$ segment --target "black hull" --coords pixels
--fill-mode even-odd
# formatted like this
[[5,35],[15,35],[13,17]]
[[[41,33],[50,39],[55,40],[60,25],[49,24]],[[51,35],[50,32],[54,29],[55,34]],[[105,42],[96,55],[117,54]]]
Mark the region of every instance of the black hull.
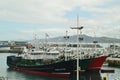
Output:
[[75,67],[76,61],[77,60],[63,61],[50,64],[38,65],[25,65],[17,64],[19,63],[12,61],[16,58],[18,57],[14,57],[8,56],[7,59],[7,64],[10,68],[15,69],[15,68],[18,69],[30,70],[34,71],[45,72],[70,72],[74,70],[75,70],[76,66]]
[[[28,60],[28,62],[27,60],[21,61],[23,60],[22,57],[8,56],[7,59],[7,64],[10,68],[15,69],[27,70],[41,72],[57,73],[68,73],[72,72],[76,70],[76,62],[78,61],[74,60],[63,61],[65,60],[62,61],[58,61],[49,63],[46,63],[48,64],[41,62],[40,58],[39,60],[35,60],[31,61],[34,62],[34,65],[29,64],[31,63],[30,61],[32,60]],[[89,70],[100,69],[103,63],[107,57],[108,56],[102,56],[100,57],[92,58],[79,60],[79,63],[81,70]],[[40,64],[38,65],[39,64],[35,64],[39,61]],[[28,63],[23,63],[23,62],[27,61]]]

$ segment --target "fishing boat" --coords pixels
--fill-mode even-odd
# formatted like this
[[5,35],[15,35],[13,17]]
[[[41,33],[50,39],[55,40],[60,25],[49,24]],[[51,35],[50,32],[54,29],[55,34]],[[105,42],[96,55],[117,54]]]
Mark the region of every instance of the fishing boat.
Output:
[[[25,72],[37,74],[45,76],[49,76],[62,77],[67,77],[69,76],[71,72],[76,70],[76,59],[74,58],[69,59],[65,60],[65,57],[60,55],[59,51],[43,51],[29,50],[31,51],[25,52],[23,54],[16,56],[7,56],[7,64],[9,67],[10,68],[14,70]],[[107,57],[108,56],[100,56],[96,57],[92,57],[79,59],[80,70],[100,70],[102,65]]]

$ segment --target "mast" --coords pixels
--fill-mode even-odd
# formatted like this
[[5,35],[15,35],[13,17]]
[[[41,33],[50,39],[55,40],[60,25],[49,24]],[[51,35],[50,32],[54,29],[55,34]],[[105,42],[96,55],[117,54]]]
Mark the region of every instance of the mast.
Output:
[[68,33],[68,31],[66,31],[66,36],[64,36],[65,40],[66,40],[65,47],[65,61],[68,60],[68,56],[67,49],[69,36],[67,35]]
[[43,51],[44,51],[43,55],[43,59],[46,59],[48,57],[46,55],[48,47],[48,38],[49,36],[46,32],[45,34],[45,38],[44,47]]
[[113,53],[115,54],[116,47],[115,44],[115,40],[113,43]]
[[34,42],[35,50],[39,50],[39,44],[37,38],[37,34],[35,32],[34,37]]
[[94,31],[94,39],[93,44],[94,42],[95,48],[94,53],[97,54],[97,45],[98,41],[96,39],[96,35]]
[[[81,31],[79,30],[83,29],[83,26],[79,27],[79,16],[77,14],[77,27],[71,27],[71,29],[77,29],[77,80],[79,80],[79,72],[80,68],[79,63],[79,44],[80,46],[79,40],[79,36],[81,35]],[[80,31],[80,34],[79,33]]]

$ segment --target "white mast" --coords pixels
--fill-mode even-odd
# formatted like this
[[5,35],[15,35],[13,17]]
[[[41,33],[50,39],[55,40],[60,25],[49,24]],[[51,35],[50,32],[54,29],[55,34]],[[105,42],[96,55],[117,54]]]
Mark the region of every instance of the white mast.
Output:
[[65,48],[65,61],[68,60],[68,56],[67,49],[69,36],[67,35],[68,31],[66,31],[66,36],[64,36],[64,37],[66,41],[65,45],[66,43]]
[[[79,27],[79,16],[77,14],[77,27],[73,27],[70,29],[77,29],[77,80],[79,80],[79,72],[80,68],[79,63],[79,30],[83,29],[83,26]],[[81,32],[80,33],[81,35]]]
[[45,34],[45,38],[44,47],[43,51],[44,51],[43,55],[43,59],[46,59],[48,57],[46,55],[48,47],[48,38],[49,36],[46,32]]
[[39,50],[39,44],[37,38],[37,34],[35,32],[34,37],[34,41],[35,49],[38,50]]
[[97,54],[97,46],[96,35],[94,31],[94,39],[93,44],[94,42],[95,48],[94,53]]

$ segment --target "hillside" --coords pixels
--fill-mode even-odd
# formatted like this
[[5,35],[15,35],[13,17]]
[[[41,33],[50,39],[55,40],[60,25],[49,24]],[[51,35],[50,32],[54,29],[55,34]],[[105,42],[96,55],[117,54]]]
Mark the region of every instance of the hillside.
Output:
[[[100,43],[111,43],[115,42],[116,43],[120,43],[120,39],[113,38],[105,37],[93,37],[86,35],[82,35],[80,36],[84,39],[83,40],[82,42],[87,43],[91,43],[95,40],[99,42]],[[65,42],[65,38],[62,36],[58,37],[50,38],[47,40],[50,42]],[[69,42],[77,42],[77,35],[74,35],[72,36],[69,37]],[[40,39],[43,41],[44,41],[44,39]]]

